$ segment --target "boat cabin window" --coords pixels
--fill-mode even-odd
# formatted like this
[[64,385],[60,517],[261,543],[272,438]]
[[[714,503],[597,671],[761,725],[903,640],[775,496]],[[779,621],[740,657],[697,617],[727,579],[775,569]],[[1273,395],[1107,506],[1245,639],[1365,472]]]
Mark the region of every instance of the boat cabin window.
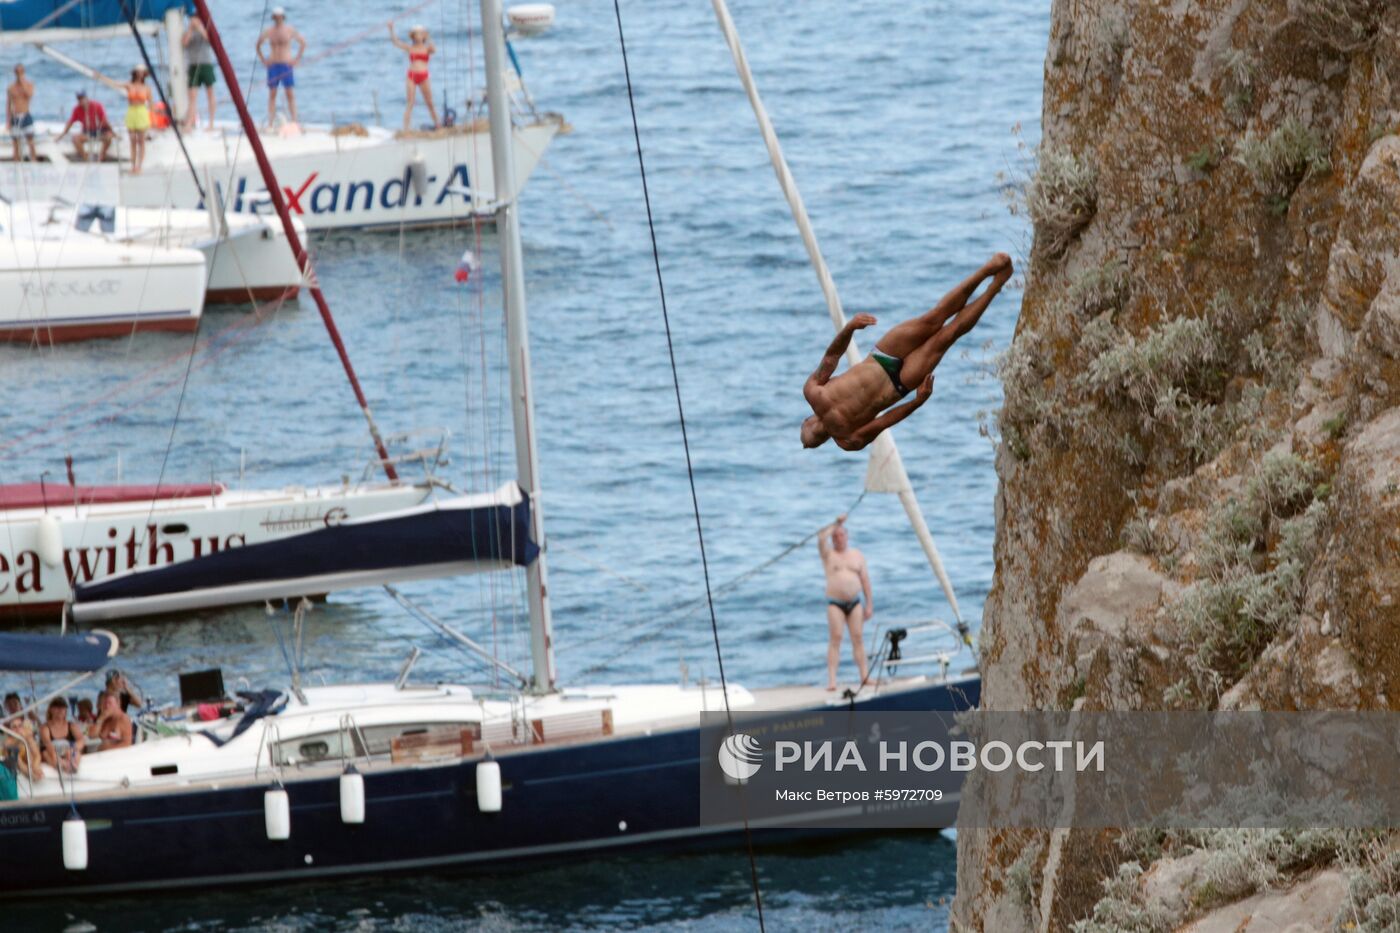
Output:
[[401,737],[425,733],[478,728],[478,724],[470,722],[422,722],[368,726],[357,730],[320,733],[282,741],[276,745],[277,764],[285,766],[314,763],[344,758],[390,756],[393,741]]

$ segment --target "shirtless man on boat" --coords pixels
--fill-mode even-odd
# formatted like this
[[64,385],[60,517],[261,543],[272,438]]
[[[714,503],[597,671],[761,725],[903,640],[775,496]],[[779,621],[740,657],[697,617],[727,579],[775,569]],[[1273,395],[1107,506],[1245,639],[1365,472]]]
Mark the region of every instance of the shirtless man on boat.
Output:
[[827,658],[828,682],[827,691],[835,691],[837,684],[837,670],[843,633],[849,630],[853,655],[862,684],[866,681],[868,674],[863,638],[863,624],[873,617],[872,589],[865,558],[859,550],[849,547],[848,533],[844,526],[846,516],[842,515],[818,532],[817,543],[826,578],[826,606],[829,634]]
[[15,80],[7,87],[7,102],[6,125],[13,144],[13,159],[17,164],[21,159],[21,141],[26,139],[31,161],[37,161],[35,142],[34,122],[30,110],[30,103],[35,92],[35,86],[25,75],[24,64],[15,64],[14,69]]
[[[897,325],[876,343],[873,353],[841,375],[832,377],[855,331],[876,324],[875,316],[863,313],[855,316],[832,341],[820,364],[804,386],[804,396],[815,413],[801,424],[801,439],[805,448],[814,448],[833,438],[842,449],[853,451],[863,449],[883,431],[905,419],[932,395],[933,371],[953,343],[970,331],[1013,273],[1011,258],[1005,253],[998,253],[974,274],[947,294],[934,308],[919,317]],[[913,400],[894,405],[909,394],[911,386],[918,386]],[[972,299],[980,285],[990,279],[990,284],[976,299]]]
[[[290,118],[293,124],[299,123],[296,104],[294,68],[300,64],[307,42],[300,32],[288,24],[286,11],[280,5],[271,11],[273,25],[264,30],[257,42],[256,50],[260,60],[266,69],[269,97],[267,126],[272,127],[275,123],[277,90],[280,85],[283,89]],[[294,56],[291,49],[293,41],[299,45]],[[269,54],[264,54],[263,48],[266,43],[269,47]]]

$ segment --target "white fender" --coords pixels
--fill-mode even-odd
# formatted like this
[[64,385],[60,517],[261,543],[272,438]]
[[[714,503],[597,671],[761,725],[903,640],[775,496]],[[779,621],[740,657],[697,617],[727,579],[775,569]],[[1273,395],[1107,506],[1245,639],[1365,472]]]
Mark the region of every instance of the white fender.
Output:
[[289,839],[291,826],[289,800],[286,790],[280,787],[267,789],[264,796],[266,833],[269,840],[280,841]]
[[64,866],[69,871],[82,871],[88,867],[88,850],[87,829],[85,821],[74,813],[64,820],[62,827],[62,850]]
[[346,824],[363,824],[365,820],[365,790],[363,777],[351,764],[339,778],[339,801],[342,822]]
[[513,29],[522,37],[531,37],[541,34],[553,24],[555,19],[555,7],[549,3],[528,3],[512,6],[505,13]]
[[51,568],[58,567],[63,561],[63,547],[61,525],[59,519],[51,513],[46,513],[40,516],[37,525],[37,536],[36,551],[43,564]]
[[481,812],[490,813],[500,812],[502,808],[502,786],[500,766],[494,759],[488,758],[478,762],[475,773],[478,807]]

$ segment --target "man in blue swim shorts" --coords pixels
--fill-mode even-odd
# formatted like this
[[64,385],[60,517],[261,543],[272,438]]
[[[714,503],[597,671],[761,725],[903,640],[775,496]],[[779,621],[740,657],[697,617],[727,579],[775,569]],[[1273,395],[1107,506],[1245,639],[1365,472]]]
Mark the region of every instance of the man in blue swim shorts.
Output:
[[15,80],[7,87],[6,123],[13,145],[13,159],[17,164],[21,159],[21,141],[26,140],[31,161],[37,161],[34,138],[34,123],[30,108],[30,104],[35,92],[35,85],[25,76],[25,67],[21,64],[15,64],[14,69]]
[[[262,32],[258,40],[256,50],[260,60],[266,68],[269,97],[267,127],[271,127],[275,124],[277,88],[282,87],[286,100],[288,113],[292,124],[298,122],[295,94],[294,68],[300,63],[307,44],[305,38],[293,27],[286,22],[287,16],[285,9],[279,6],[271,11],[273,25]],[[299,45],[294,56],[292,52],[293,41]],[[269,53],[264,53],[265,43],[269,48]]]

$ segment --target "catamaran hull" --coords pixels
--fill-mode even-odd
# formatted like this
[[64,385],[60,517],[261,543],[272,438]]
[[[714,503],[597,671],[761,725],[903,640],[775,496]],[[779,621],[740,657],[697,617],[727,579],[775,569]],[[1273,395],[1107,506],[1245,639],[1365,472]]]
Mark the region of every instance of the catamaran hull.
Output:
[[[231,491],[217,487],[205,495],[86,502],[80,505],[50,505],[0,510],[0,620],[27,618],[56,619],[73,592],[72,582],[100,581],[131,570],[189,561],[243,546],[287,538],[348,521],[411,508],[427,502],[432,491],[427,483],[260,491]],[[56,525],[57,541],[45,548],[43,524]],[[65,487],[51,487],[50,502],[61,501]]]
[[[679,851],[741,842],[742,826],[699,826],[699,734],[692,728],[500,756],[504,804],[498,814],[478,811],[474,760],[365,773],[366,818],[360,826],[341,822],[338,777],[299,780],[287,775],[291,830],[287,841],[269,841],[265,825],[263,785],[87,800],[78,807],[87,824],[88,868],[78,872],[64,869],[62,829],[68,803],[0,811],[0,849],[6,852],[7,871],[0,873],[0,897],[57,896],[179,887],[297,881],[416,870],[497,870],[515,863],[580,859],[635,849]],[[892,693],[854,704],[860,710],[962,710],[977,706],[981,684],[976,678]],[[795,831],[777,826],[758,826],[758,841],[774,841]],[[957,801],[949,800],[946,825],[952,825]],[[834,827],[801,832],[843,833]]]
[[[496,194],[489,133],[484,122],[450,131],[401,136],[376,127],[336,135],[330,127],[306,125],[298,135],[263,132],[262,139],[291,213],[309,229],[393,229],[451,225],[494,215]],[[201,208],[205,206],[172,131],[156,131],[148,143],[143,172],[135,175],[126,170],[125,142],[118,139],[114,156],[122,166],[114,183],[85,180],[85,201],[143,208]],[[239,214],[273,214],[261,175],[237,127],[222,125],[186,134],[185,141],[202,186],[213,190],[226,209]],[[56,125],[39,126],[39,150],[44,162],[7,165],[0,175],[0,193],[11,198],[45,199],[60,193],[69,171],[83,169],[68,145],[54,142],[45,134]],[[517,190],[524,187],[555,135],[565,129],[562,116],[546,114],[515,127],[514,168]]]
[[[170,245],[198,249],[206,258],[205,302],[210,303],[247,303],[294,299],[298,294],[304,276],[277,217],[236,216],[225,219],[218,230],[213,229],[209,213],[204,211],[126,208],[117,212],[116,235],[121,236],[138,229],[147,238],[154,237]],[[306,237],[305,225],[296,222],[299,236]]]
[[0,341],[44,345],[92,338],[126,336],[138,331],[194,331],[203,309],[205,261],[197,250],[144,248],[87,241],[76,235],[70,242],[0,239]]

